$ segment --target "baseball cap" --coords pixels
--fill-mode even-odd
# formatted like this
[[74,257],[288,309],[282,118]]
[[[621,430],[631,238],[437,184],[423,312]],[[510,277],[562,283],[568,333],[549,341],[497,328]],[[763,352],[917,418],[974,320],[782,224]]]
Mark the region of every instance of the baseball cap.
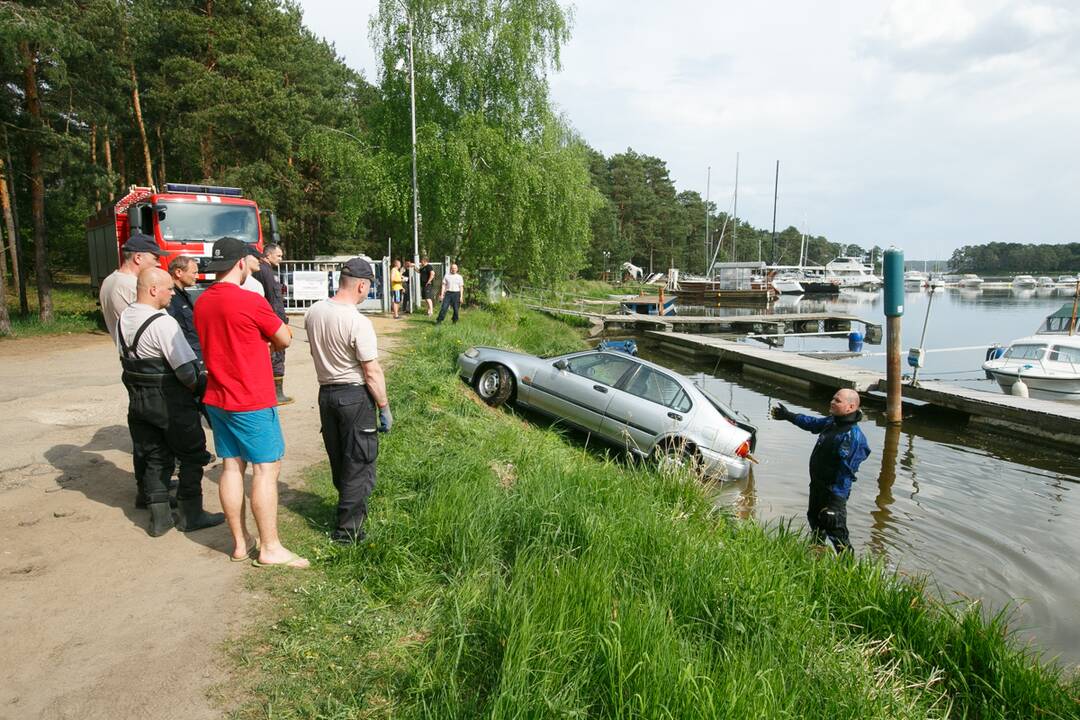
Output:
[[374,272],[370,262],[360,257],[356,257],[349,260],[344,263],[341,270],[342,275],[356,278],[374,280]]
[[125,242],[121,248],[122,252],[131,253],[147,252],[159,257],[163,255],[164,251],[158,246],[154,238],[146,234],[140,233],[135,233]]
[[211,273],[228,271],[240,259],[249,255],[259,257],[260,253],[255,247],[237,238],[227,236],[217,240],[214,244],[210,262],[201,271]]

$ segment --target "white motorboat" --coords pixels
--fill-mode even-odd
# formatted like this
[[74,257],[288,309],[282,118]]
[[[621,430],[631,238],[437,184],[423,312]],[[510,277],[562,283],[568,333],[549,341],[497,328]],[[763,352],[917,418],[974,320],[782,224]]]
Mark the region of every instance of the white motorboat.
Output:
[[923,272],[918,270],[909,270],[904,273],[904,282],[905,286],[919,288],[926,287],[929,283],[927,275]]
[[1002,353],[1001,348],[990,348],[982,368],[1006,393],[1019,394],[1015,384],[1021,379],[1030,397],[1055,400],[1080,400],[1080,335],[1070,334],[1070,329],[1076,330],[1076,318],[1074,314],[1074,302],[1068,302],[1048,317],[1034,335],[1014,340]]
[[1012,285],[1013,288],[1032,288],[1036,287],[1038,283],[1035,278],[1029,275],[1018,275],[1013,278]]
[[826,264],[826,279],[838,282],[842,288],[876,288],[883,284],[881,279],[872,272],[859,258],[841,256]]
[[984,281],[977,274],[968,274],[963,274],[956,283],[958,287],[969,289],[980,289]]
[[935,290],[940,289],[944,289],[946,286],[946,281],[941,277],[930,277],[928,281],[928,285],[930,288]]
[[775,275],[771,282],[772,287],[780,294],[803,294],[805,291],[797,276],[789,273]]
[[1037,278],[1037,286],[1041,288],[1050,288],[1054,287],[1055,283],[1054,279],[1048,276],[1041,276]]
[[1056,283],[1064,285],[1076,285],[1080,280],[1077,276],[1066,275],[1062,275],[1057,278]]

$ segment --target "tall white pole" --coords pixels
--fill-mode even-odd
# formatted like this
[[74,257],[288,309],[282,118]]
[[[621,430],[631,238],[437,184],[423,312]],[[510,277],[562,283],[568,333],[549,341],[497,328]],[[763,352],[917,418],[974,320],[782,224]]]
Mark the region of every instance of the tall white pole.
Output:
[[415,266],[419,267],[418,237],[419,233],[418,221],[419,209],[417,174],[416,108],[415,101],[415,82],[413,44],[413,23],[411,14],[406,7],[408,31],[409,72],[411,123],[412,160],[413,217],[414,253],[413,259]]
[[737,202],[738,193],[739,171],[739,152],[736,156],[735,181],[733,212],[733,217],[734,221],[733,226],[732,253],[732,262],[736,262],[737,244],[737,229],[738,225]]

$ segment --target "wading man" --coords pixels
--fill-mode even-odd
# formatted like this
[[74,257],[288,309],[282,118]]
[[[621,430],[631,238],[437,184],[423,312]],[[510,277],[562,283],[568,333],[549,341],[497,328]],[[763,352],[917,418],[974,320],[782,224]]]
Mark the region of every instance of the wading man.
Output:
[[809,461],[810,483],[807,519],[814,538],[818,542],[830,541],[838,553],[851,548],[846,520],[846,504],[860,464],[870,455],[867,440],[857,424],[862,418],[859,395],[851,389],[839,389],[830,402],[829,417],[817,417],[793,413],[780,403],[771,412],[775,419],[790,421],[800,428],[819,435]]
[[173,279],[160,268],[146,268],[138,276],[136,301],[121,312],[116,329],[116,343],[121,355],[123,382],[129,393],[128,424],[137,456],[142,459],[136,478],[140,494],[145,497],[151,513],[150,536],[160,536],[175,525],[170,505],[169,484],[175,463],[179,459],[179,484],[177,494],[180,510],[178,526],[184,532],[218,525],[225,521],[224,514],[204,512],[202,489],[203,469],[210,459],[195,397],[207,381],[201,363],[185,339],[178,322],[164,311],[173,294]]
[[323,439],[330,462],[333,482],[339,493],[336,527],[330,539],[341,544],[352,544],[364,539],[363,525],[367,515],[367,501],[375,485],[378,442],[376,431],[390,432],[393,420],[389,407],[383,371],[378,361],[376,336],[371,321],[357,311],[356,305],[367,297],[374,274],[370,263],[360,257],[345,262],[341,270],[339,289],[333,298],[318,301],[307,311],[305,326],[319,384],[319,405]]
[[253,269],[248,259],[259,255],[255,248],[236,238],[223,238],[214,243],[212,259],[205,271],[217,273],[217,281],[198,298],[194,317],[209,375],[204,401],[213,429],[216,454],[223,459],[223,471],[218,485],[221,502],[234,542],[233,560],[241,561],[254,554],[254,540],[246,529],[244,473],[249,463],[252,467],[251,505],[260,536],[256,565],[281,565],[305,569],[310,563],[286,549],[280,542],[277,526],[277,482],[285,449],[267,343],[274,349],[283,349],[292,342],[289,327],[280,320],[263,297],[241,287]]

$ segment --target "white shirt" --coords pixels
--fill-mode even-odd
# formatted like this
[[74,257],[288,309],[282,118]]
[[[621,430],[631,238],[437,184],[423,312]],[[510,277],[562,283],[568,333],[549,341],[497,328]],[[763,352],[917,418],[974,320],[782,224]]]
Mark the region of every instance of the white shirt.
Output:
[[464,283],[463,278],[459,273],[448,273],[443,280],[443,287],[445,292],[462,292]]
[[[119,333],[123,335],[123,339],[135,353],[138,359],[164,358],[169,366],[175,369],[196,359],[196,355],[185,338],[179,325],[163,308],[159,310],[141,303],[133,303],[122,312],[117,326],[119,330],[115,339],[118,351],[123,354],[120,344]],[[139,329],[148,318],[156,314],[165,315],[150,324],[140,339],[137,348],[130,347]]]
[[249,275],[247,279],[239,286],[244,289],[256,293],[265,298],[265,290],[261,282],[252,275]]
[[341,303],[331,299],[324,299],[315,303],[309,308],[305,317],[305,327],[319,385],[336,384],[365,384],[361,364],[378,358],[377,341],[371,320],[359,312],[355,305]]
[[136,301],[137,293],[137,275],[116,270],[106,277],[102,282],[99,293],[99,300],[104,318],[109,334],[115,340],[116,335],[115,331],[118,319],[123,310]]

